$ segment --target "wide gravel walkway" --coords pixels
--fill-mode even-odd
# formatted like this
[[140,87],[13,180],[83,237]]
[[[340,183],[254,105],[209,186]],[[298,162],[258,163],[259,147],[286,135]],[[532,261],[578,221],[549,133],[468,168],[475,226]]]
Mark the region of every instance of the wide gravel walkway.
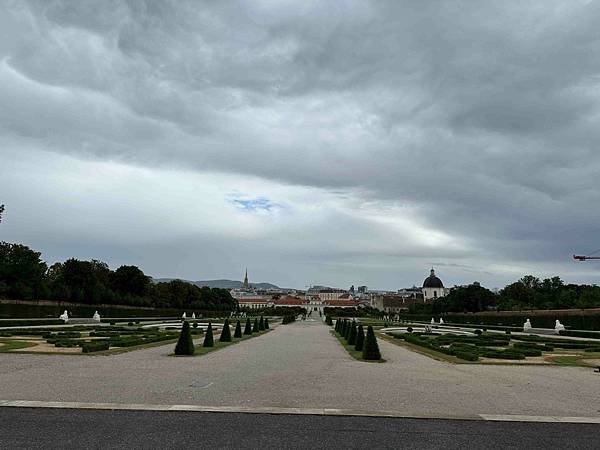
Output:
[[434,360],[381,340],[379,346],[388,362],[383,364],[364,363],[352,359],[330,333],[330,328],[317,321],[280,326],[269,333],[201,357],[187,358],[169,357],[173,344],[111,356],[87,356],[0,354],[0,400],[25,400],[207,405],[214,406],[262,406],[320,408],[344,408],[368,411],[394,411],[409,415],[462,416],[476,414],[514,414],[556,416],[600,416],[600,375],[587,368],[564,367],[457,365]]

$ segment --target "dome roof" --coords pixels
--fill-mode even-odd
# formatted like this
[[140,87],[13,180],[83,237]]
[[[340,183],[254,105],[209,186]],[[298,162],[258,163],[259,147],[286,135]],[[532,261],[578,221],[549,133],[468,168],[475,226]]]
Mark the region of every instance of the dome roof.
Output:
[[442,282],[436,275],[435,277],[435,273],[434,269],[431,269],[431,273],[430,276],[425,279],[423,283],[423,288],[442,288],[444,287]]

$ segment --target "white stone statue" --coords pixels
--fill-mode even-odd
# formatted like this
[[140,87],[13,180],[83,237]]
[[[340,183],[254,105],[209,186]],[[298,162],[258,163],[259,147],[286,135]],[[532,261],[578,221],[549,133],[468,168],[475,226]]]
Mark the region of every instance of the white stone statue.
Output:
[[439,321],[440,325],[442,325],[444,324],[443,318],[440,318],[440,323]]
[[182,315],[182,319],[184,319],[185,321],[186,317],[186,313],[185,311]]
[[100,322],[101,318],[98,312],[99,311],[95,311],[94,315],[93,316],[93,320],[97,322]]
[[555,333],[559,335],[561,330],[565,330],[565,326],[563,324],[562,325],[558,319],[555,322]]
[[531,323],[529,317],[523,325],[524,331],[527,331],[531,329],[532,327]]
[[193,312],[192,315],[192,319],[196,319],[195,312]]
[[433,325],[435,324],[435,322],[434,318],[431,318],[431,320],[430,324]]
[[65,323],[68,322],[69,318],[67,310],[65,310],[62,315],[59,316],[59,319],[63,320]]

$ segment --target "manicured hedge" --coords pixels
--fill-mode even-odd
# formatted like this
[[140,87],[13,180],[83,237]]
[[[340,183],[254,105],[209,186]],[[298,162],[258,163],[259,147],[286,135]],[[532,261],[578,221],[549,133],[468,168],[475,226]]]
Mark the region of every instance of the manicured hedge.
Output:
[[83,354],[84,353],[88,353],[101,351],[105,351],[109,349],[109,342],[107,341],[103,341],[99,340],[97,341],[87,342],[82,344],[81,346]]
[[591,338],[600,339],[600,331],[576,331],[562,330],[558,333],[563,336],[574,337]]

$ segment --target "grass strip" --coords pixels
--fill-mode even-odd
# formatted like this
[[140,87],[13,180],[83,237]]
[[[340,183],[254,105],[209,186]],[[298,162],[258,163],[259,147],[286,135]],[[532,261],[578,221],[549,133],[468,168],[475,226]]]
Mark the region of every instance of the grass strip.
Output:
[[387,361],[383,358],[379,360],[366,360],[362,358],[362,351],[356,351],[353,345],[348,345],[345,339],[336,333],[335,330],[330,330],[331,334],[335,337],[348,353],[355,359],[362,362],[375,363],[383,363]]

